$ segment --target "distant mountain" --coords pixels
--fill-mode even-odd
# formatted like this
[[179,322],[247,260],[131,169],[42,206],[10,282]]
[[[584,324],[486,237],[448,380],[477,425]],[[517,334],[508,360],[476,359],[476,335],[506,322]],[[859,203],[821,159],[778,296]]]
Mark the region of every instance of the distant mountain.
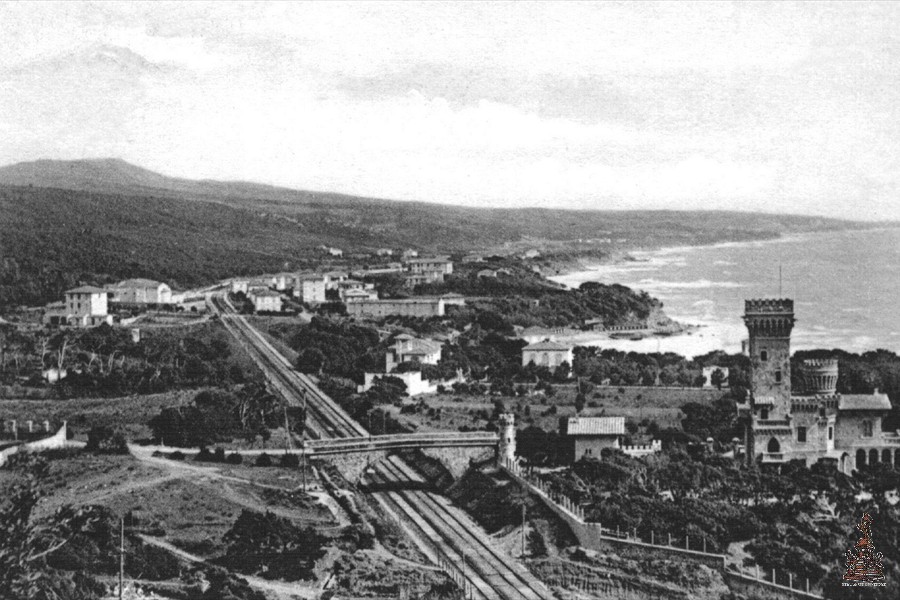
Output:
[[296,190],[251,183],[192,180],[168,177],[116,159],[67,161],[43,160],[0,167],[0,305],[41,302],[57,298],[65,287],[77,283],[101,283],[127,277],[146,277],[164,280],[181,287],[205,283],[226,276],[309,266],[319,259],[311,249],[322,243],[350,250],[369,250],[381,247],[412,247],[427,251],[467,251],[560,240],[602,238],[620,249],[772,238],[785,233],[853,228],[873,225],[824,218],[729,212],[625,211],[580,211],[549,209],[481,209],[415,202],[402,202]]

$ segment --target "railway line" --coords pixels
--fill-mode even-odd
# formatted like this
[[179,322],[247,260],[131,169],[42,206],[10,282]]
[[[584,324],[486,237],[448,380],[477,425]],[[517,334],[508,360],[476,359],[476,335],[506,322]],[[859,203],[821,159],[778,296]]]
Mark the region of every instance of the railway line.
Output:
[[260,332],[247,322],[246,318],[236,312],[227,299],[221,296],[210,296],[210,303],[226,328],[242,345],[260,367],[272,387],[293,406],[305,406],[307,413],[307,427],[312,437],[321,439],[336,438],[361,437],[367,436],[368,432],[316,386],[308,376],[295,370],[288,360],[270,344]]
[[447,499],[439,494],[421,489],[402,489],[408,485],[423,486],[427,483],[398,457],[392,456],[376,465],[374,474],[370,476],[375,483],[395,487],[394,491],[377,492],[425,538],[431,540],[450,564],[457,565],[471,587],[471,595],[476,598],[512,600],[539,600],[552,597],[548,589],[523,566],[513,563],[492,545],[485,534],[472,526],[470,519]]
[[[417,540],[427,544],[439,555],[442,567],[477,600],[542,600],[554,597],[546,587],[522,566],[497,550],[462,511],[445,498],[431,491],[401,489],[405,486],[423,484],[425,480],[397,456],[390,456],[376,466],[374,478],[398,489],[378,493],[381,500],[393,507],[394,512],[412,524]],[[363,440],[369,436],[368,432],[329,397],[320,390],[309,377],[294,370],[291,364],[242,316],[238,314],[223,295],[210,295],[208,301],[228,331],[237,338],[260,367],[271,385],[291,404],[307,408],[307,428],[316,439],[307,443],[311,446],[339,448],[343,444],[348,444],[347,450],[354,446],[370,444],[377,438],[405,436],[378,436]],[[436,432],[432,441],[446,444],[447,433]],[[487,441],[484,435],[475,435],[470,441],[476,445],[482,445]],[[454,432],[453,439],[464,440]],[[393,441],[403,445],[403,439]]]

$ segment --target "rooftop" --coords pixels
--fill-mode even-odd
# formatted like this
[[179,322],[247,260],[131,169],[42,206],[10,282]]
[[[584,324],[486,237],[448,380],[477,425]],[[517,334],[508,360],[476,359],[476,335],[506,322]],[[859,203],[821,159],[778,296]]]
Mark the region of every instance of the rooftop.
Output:
[[891,402],[886,394],[877,392],[872,394],[851,394],[839,396],[838,411],[867,410],[878,410],[887,411],[891,409]]
[[566,423],[566,434],[571,435],[625,435],[625,417],[570,417]]
[[541,341],[529,345],[523,348],[523,350],[550,351],[571,351],[572,346],[550,341]]
[[139,288],[158,288],[162,283],[154,280],[139,278],[129,279],[114,284],[113,287],[120,288],[130,288],[134,287]]
[[108,290],[101,288],[93,286],[83,286],[75,288],[66,291],[65,294],[107,294]]

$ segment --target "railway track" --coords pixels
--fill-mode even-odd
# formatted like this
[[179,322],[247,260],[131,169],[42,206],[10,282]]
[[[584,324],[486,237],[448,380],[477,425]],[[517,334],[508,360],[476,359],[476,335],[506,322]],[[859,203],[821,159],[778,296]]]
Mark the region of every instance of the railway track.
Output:
[[[522,566],[501,553],[488,542],[468,517],[443,496],[422,490],[398,490],[378,493],[382,500],[390,504],[398,515],[412,523],[418,538],[428,543],[441,558],[442,566],[477,600],[541,600],[554,598],[548,589]],[[292,365],[242,316],[237,313],[225,297],[212,295],[209,302],[228,331],[238,339],[258,364],[274,389],[291,404],[307,407],[307,427],[314,436],[322,440],[367,437],[369,433],[329,397],[321,391],[309,377],[294,370]],[[383,482],[398,487],[425,481],[399,457],[391,456],[377,465],[374,476]]]
[[227,330],[241,343],[261,369],[274,390],[285,398],[291,406],[305,406],[307,410],[307,427],[313,437],[324,439],[368,436],[368,432],[316,386],[308,376],[295,370],[288,360],[270,344],[260,332],[247,322],[246,318],[238,314],[225,298],[212,295],[211,303]]
[[[509,559],[496,549],[483,533],[473,527],[469,518],[446,498],[436,493],[419,489],[397,489],[396,491],[376,492],[384,496],[428,539],[445,541],[442,553],[451,564],[464,566],[462,570],[471,584],[473,596],[478,598],[512,600],[541,600],[552,596],[544,585],[522,566],[510,564]],[[395,455],[377,464],[373,478],[379,483],[393,485],[398,488],[408,484],[426,485],[425,481],[405,463]]]

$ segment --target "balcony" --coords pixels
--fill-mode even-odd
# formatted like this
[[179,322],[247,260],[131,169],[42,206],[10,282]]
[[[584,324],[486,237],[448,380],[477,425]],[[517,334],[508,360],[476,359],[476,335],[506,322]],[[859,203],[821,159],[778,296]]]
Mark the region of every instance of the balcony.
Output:
[[781,463],[785,462],[785,458],[784,453],[778,452],[780,453],[762,453],[762,463],[766,464],[773,463]]

